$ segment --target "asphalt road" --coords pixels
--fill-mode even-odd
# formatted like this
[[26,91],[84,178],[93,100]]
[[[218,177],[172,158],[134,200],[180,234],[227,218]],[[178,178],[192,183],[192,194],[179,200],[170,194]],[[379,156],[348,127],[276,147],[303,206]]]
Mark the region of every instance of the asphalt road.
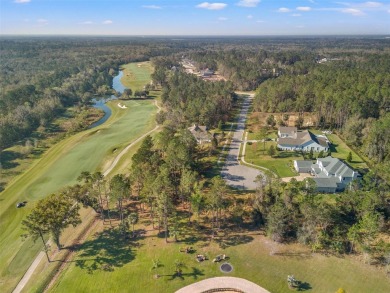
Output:
[[237,126],[235,130],[232,130],[233,136],[232,141],[229,147],[229,151],[223,167],[221,172],[221,176],[226,182],[230,186],[235,187],[233,188],[252,190],[256,189],[256,183],[254,182],[257,176],[262,173],[261,171],[244,165],[240,165],[238,160],[239,152],[240,145],[242,141],[245,127],[245,123],[250,106],[252,102],[253,96],[254,95],[246,97],[243,103],[241,111],[238,117]]

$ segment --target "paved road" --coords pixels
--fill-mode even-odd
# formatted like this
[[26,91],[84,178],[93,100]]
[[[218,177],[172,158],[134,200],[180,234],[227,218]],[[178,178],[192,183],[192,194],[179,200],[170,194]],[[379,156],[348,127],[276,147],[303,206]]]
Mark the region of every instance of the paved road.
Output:
[[203,280],[199,282],[192,284],[180,289],[175,293],[199,293],[214,289],[227,289],[226,292],[233,289],[240,290],[240,292],[255,293],[270,293],[270,292],[254,283],[249,281],[245,279],[233,277],[214,277],[216,278],[211,278]]
[[235,188],[244,189],[249,189],[251,190],[256,189],[256,184],[254,181],[259,174],[261,174],[261,171],[244,165],[240,165],[238,160],[240,144],[242,141],[245,127],[245,123],[250,106],[252,102],[253,95],[246,97],[239,115],[236,129],[232,131],[233,133],[233,138],[231,143],[229,147],[229,151],[226,159],[224,167],[222,168],[221,175],[225,180],[227,184]]

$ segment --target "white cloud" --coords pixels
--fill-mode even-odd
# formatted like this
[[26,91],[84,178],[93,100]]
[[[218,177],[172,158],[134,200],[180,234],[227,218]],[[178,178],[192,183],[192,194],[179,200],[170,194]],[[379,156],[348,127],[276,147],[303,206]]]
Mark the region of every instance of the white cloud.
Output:
[[106,20],[101,23],[107,25],[114,23],[113,22],[112,20],[111,20]]
[[88,25],[90,25],[94,23],[91,21],[83,21],[85,22],[81,22],[81,24]]
[[345,8],[347,9],[342,9],[341,12],[343,13],[350,14],[356,16],[360,16],[365,15],[364,12],[358,9],[352,8]]
[[248,19],[252,19],[254,17],[252,15],[248,15],[247,17]]
[[379,7],[383,5],[383,3],[378,2],[374,2],[368,1],[370,2],[365,2],[361,4],[361,6],[370,8],[374,8]]
[[298,26],[295,27],[297,28],[304,28],[306,26],[302,25],[298,25]]
[[225,21],[229,19],[225,17],[224,17],[219,17],[218,20],[221,21]]
[[278,12],[285,13],[292,11],[288,8],[282,7],[283,8],[279,8],[278,11]]
[[258,0],[240,0],[237,4],[238,6],[247,7],[255,7],[262,1]]
[[195,7],[200,8],[211,10],[219,10],[223,9],[228,5],[225,3],[214,3],[204,2],[200,4]]
[[300,17],[301,15],[302,14],[295,13],[291,15],[294,17]]
[[390,15],[390,9],[386,11],[389,13]]
[[256,23],[264,23],[266,21],[262,20],[257,20]]
[[297,7],[296,10],[301,11],[310,11],[311,9],[311,7]]
[[47,25],[49,22],[48,20],[42,18],[37,20],[38,25],[43,26]]
[[161,6],[153,5],[142,5],[142,8],[151,9],[162,9],[162,7]]
[[23,3],[28,3],[32,1],[30,0],[14,0],[14,3],[22,4]]

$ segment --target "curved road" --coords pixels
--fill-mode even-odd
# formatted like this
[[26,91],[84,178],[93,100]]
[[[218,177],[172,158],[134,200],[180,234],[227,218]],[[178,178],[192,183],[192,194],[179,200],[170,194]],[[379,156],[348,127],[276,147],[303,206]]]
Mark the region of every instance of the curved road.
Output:
[[238,117],[236,129],[233,130],[233,137],[229,147],[229,151],[227,156],[223,167],[221,172],[221,176],[226,182],[230,186],[234,188],[252,190],[256,189],[256,185],[255,180],[258,175],[262,174],[261,171],[244,165],[240,165],[238,160],[240,147],[245,129],[245,124],[247,117],[248,112],[254,95],[252,94],[250,95],[246,95],[242,107],[241,111]]

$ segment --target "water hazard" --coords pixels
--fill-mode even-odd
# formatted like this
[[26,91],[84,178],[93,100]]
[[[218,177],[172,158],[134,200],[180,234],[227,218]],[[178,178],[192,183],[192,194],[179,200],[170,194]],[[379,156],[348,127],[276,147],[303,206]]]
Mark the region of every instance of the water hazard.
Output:
[[[104,123],[111,115],[111,110],[106,104],[107,101],[117,99],[116,95],[111,95],[111,97],[94,98],[92,101],[94,102],[93,107],[103,110],[104,114],[104,116],[100,119],[94,123],[89,126],[89,129],[96,127]],[[127,88],[121,83],[121,79],[123,75],[123,71],[120,71],[118,75],[113,78],[112,87],[116,92],[122,93]]]

